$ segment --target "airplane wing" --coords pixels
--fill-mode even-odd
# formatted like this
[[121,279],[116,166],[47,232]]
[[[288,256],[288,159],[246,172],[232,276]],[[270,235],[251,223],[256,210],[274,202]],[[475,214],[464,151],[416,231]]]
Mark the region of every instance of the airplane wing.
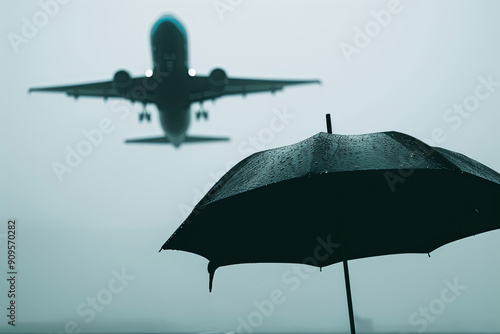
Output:
[[216,82],[211,81],[211,76],[199,76],[190,77],[191,85],[190,102],[202,102],[206,100],[213,100],[222,96],[235,95],[244,95],[254,93],[269,92],[273,93],[282,89],[286,86],[305,84],[322,83],[318,80],[280,80],[233,78],[222,77],[223,80]]
[[81,96],[88,97],[100,97],[105,99],[110,98],[125,98],[131,101],[136,101],[144,103],[152,103],[155,101],[154,97],[153,90],[147,88],[155,87],[155,80],[151,77],[136,77],[138,78],[125,77],[123,81],[117,82],[114,80],[91,83],[49,87],[37,87],[29,89],[29,93],[34,92],[54,92],[65,93],[69,96],[74,97],[75,99]]

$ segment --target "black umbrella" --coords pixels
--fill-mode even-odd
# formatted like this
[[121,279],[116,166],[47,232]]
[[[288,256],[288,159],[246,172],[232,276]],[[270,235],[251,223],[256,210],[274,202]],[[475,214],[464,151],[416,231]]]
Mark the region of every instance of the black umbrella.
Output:
[[218,267],[235,264],[268,262],[279,263],[305,263],[319,268],[343,261],[351,329],[354,334],[354,324],[347,261],[366,257],[402,253],[428,253],[447,243],[480,233],[500,228],[500,175],[491,169],[461,154],[441,148],[430,146],[408,135],[397,132],[382,132],[360,135],[344,135],[321,133],[295,144],[256,153],[241,161],[219,180],[197,205],[191,214],[161,248],[193,252],[208,259],[209,287],[211,292],[214,272]]

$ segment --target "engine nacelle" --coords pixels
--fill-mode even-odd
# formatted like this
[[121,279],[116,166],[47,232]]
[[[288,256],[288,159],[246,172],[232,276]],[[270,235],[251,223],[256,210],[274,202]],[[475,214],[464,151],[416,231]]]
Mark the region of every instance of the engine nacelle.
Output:
[[131,87],[132,83],[132,79],[130,75],[127,71],[123,70],[120,70],[115,73],[113,80],[113,87],[121,94],[127,93]]
[[212,70],[208,78],[209,85],[212,91],[221,92],[228,83],[228,78],[224,70],[220,69],[221,68],[217,68],[213,70]]

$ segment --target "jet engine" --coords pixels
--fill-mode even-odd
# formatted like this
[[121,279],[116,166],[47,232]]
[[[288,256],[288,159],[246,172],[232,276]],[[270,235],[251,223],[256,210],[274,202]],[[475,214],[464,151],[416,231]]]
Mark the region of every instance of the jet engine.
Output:
[[221,68],[217,68],[213,70],[212,70],[208,78],[209,85],[212,91],[221,92],[228,83],[228,78],[224,70],[220,69]]
[[127,71],[123,70],[120,70],[115,73],[112,84],[115,89],[121,94],[127,93],[128,91],[131,87],[132,83],[132,79],[130,75]]

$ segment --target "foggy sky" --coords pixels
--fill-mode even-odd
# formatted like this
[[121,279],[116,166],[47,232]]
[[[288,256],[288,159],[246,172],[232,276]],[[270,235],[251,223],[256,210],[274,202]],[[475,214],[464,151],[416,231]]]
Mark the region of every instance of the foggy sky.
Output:
[[[158,250],[210,186],[235,163],[256,151],[295,143],[326,129],[324,113],[331,113],[334,133],[353,134],[393,130],[403,132],[435,145],[462,153],[500,172],[499,124],[500,120],[500,39],[499,2],[491,1],[212,1],[68,1],[49,8],[44,1],[0,2],[2,98],[0,155],[0,242],[2,269],[6,261],[6,229],[8,218],[18,220],[18,332],[40,329],[55,332],[149,331],[154,332],[237,331],[243,322],[259,324],[250,328],[256,332],[340,332],[349,330],[342,264],[336,264],[311,273],[287,264],[247,264],[220,268],[215,276],[213,293],[208,293],[207,260],[191,253]],[[396,255],[356,260],[349,263],[354,309],[358,331],[399,332],[500,332],[500,231],[494,231],[449,244],[428,255]],[[141,105],[87,98],[73,99],[61,94],[27,94],[28,87],[110,80],[116,70],[123,68],[140,77],[152,64],[149,35],[153,23],[163,14],[174,14],[187,29],[190,66],[202,75],[219,66],[231,76],[263,78],[322,79],[322,86],[291,87],[279,93],[231,97],[205,103],[210,112],[209,122],[193,120],[189,134],[230,136],[230,143],[171,146],[124,145],[124,139],[162,134],[155,106],[147,106],[153,114],[151,124],[137,122]],[[70,149],[74,149],[105,121],[112,129],[72,171],[58,178],[53,168],[54,162],[64,163]],[[23,37],[23,26],[40,16],[44,9],[52,14],[20,44],[12,43],[13,34]],[[282,297],[269,316],[255,314],[277,289]],[[278,114],[290,115],[269,138],[263,135]],[[459,114],[453,105],[474,102],[481,84],[479,104]],[[2,312],[0,332],[13,332]],[[445,306],[426,318],[420,311]],[[1,279],[0,295],[5,296],[8,284]],[[97,299],[96,309],[88,302]]]

